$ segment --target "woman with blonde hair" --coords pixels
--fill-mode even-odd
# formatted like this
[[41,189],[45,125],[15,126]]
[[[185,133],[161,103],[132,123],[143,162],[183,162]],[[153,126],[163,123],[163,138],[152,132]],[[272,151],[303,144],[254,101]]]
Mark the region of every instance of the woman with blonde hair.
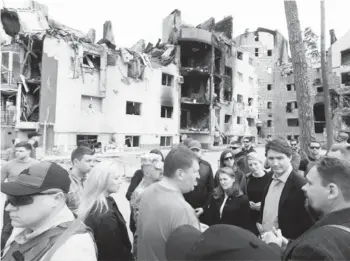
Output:
[[98,261],[132,260],[131,249],[131,244],[128,235],[126,223],[118,207],[111,194],[117,193],[121,184],[124,171],[122,164],[116,161],[107,161],[96,164],[93,168],[84,183],[84,188],[79,207],[77,211],[78,218],[85,220],[85,224],[91,228],[94,234],[98,252]]
[[208,225],[222,224],[226,224],[238,226],[245,229],[251,229],[250,220],[250,210],[248,198],[241,190],[237,179],[234,170],[230,167],[223,167],[218,170],[216,174],[219,179],[219,185],[214,191],[207,213],[205,213],[207,220]]
[[252,152],[247,155],[247,159],[248,165],[251,171],[251,172],[247,174],[247,193],[249,200],[251,211],[251,223],[253,228],[253,232],[258,236],[258,231],[256,227],[256,222],[257,224],[260,214],[261,202],[263,199],[263,195],[266,188],[269,185],[272,178],[272,172],[268,173],[264,170],[264,161],[256,152]]

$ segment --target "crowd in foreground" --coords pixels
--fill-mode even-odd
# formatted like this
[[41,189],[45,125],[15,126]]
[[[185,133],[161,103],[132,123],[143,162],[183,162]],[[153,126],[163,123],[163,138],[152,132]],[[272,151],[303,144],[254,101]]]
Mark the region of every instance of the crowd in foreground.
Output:
[[242,146],[239,142],[232,142],[229,149],[221,153],[218,170],[214,175],[211,165],[202,158],[202,148],[200,142],[189,139],[170,151],[165,158],[159,150],[153,150],[141,157],[141,167],[133,176],[126,196],[130,203],[131,212],[129,226],[133,234],[133,245],[128,235],[127,224],[111,194],[117,193],[124,178],[124,166],[117,161],[106,161],[95,164],[93,150],[83,146],[78,147],[71,155],[72,167],[67,170],[57,164],[45,161],[39,162],[31,158],[32,145],[25,142],[16,143],[15,158],[4,165],[1,171],[2,182],[1,191],[7,195],[1,239],[1,256],[4,261],[65,261],[156,260],[163,261],[200,260],[350,260],[350,145],[346,143],[335,144],[325,157],[320,156],[321,144],[316,141],[310,141],[308,154],[302,157],[296,140],[289,141],[279,138],[269,140],[265,148],[266,160],[255,153],[250,137],[244,137]]

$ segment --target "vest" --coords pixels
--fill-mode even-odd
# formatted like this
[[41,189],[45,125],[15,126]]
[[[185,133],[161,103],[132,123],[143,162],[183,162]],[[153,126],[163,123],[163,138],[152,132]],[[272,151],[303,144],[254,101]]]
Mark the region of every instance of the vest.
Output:
[[[10,245],[9,249],[1,260],[4,261],[40,261],[44,256],[50,249],[54,244],[58,238],[69,226],[74,221],[70,221],[60,224],[59,226],[52,228],[32,239],[21,245],[14,241]],[[94,240],[92,231],[88,227],[81,223],[80,228],[74,233],[79,234],[89,233]]]

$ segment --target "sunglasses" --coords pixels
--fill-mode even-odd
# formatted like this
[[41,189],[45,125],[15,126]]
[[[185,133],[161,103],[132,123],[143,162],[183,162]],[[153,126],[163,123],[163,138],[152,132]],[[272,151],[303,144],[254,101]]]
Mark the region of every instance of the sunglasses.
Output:
[[310,146],[310,149],[320,149],[320,147],[318,146]]
[[15,207],[29,205],[33,203],[34,201],[34,196],[51,195],[53,195],[58,193],[60,192],[52,192],[50,193],[38,193],[29,195],[21,196],[13,196],[7,195],[7,199],[8,203]]
[[231,147],[233,146],[229,147],[233,150],[239,149],[241,147]]
[[225,160],[233,160],[233,157],[227,157],[225,158],[223,159]]

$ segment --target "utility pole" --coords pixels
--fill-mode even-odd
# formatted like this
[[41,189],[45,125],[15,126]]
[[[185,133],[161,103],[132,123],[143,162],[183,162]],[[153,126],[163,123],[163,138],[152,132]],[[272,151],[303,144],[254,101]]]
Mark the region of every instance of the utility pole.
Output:
[[330,95],[328,82],[328,78],[327,63],[326,59],[325,42],[325,0],[320,0],[321,16],[321,67],[323,83],[325,110],[326,127],[327,139],[327,151],[329,151],[333,143],[333,130],[331,112]]

